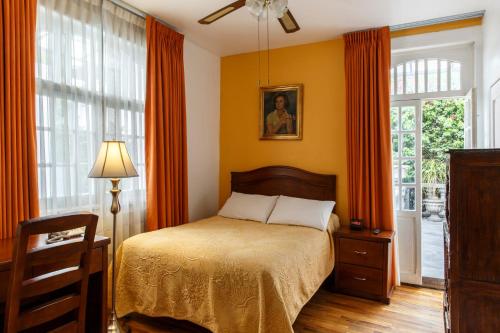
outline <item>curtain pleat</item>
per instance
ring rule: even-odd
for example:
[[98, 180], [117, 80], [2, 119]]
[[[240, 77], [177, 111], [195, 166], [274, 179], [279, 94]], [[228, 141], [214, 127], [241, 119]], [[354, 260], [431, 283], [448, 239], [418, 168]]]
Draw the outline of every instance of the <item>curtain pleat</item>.
[[147, 17], [146, 25], [147, 33], [147, 69], [145, 123], [146, 137], [146, 181], [147, 199], [146, 220], [148, 230], [152, 230], [179, 225], [188, 222], [187, 171], [186, 122], [183, 52], [183, 44], [184, 36], [155, 21], [153, 17]]
[[[390, 125], [390, 34], [388, 26], [383, 28], [344, 34], [345, 50], [345, 67], [348, 157], [348, 180], [349, 214], [350, 218], [364, 218], [365, 227], [372, 229], [377, 228], [384, 230], [395, 230], [393, 214], [392, 185], [392, 161]], [[393, 283], [396, 277], [395, 248], [393, 243]]]
[[0, 239], [8, 238], [14, 236], [18, 222], [38, 216], [39, 212], [37, 177], [35, 106], [35, 42], [36, 20], [36, 0], [5, 0], [1, 2], [0, 13]]

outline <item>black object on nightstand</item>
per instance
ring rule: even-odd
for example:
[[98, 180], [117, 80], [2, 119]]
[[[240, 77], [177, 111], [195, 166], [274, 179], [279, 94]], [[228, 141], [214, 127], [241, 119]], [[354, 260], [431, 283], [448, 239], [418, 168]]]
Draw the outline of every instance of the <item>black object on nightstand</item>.
[[394, 287], [392, 283], [392, 270], [390, 264], [392, 260], [392, 250], [390, 246], [394, 236], [394, 231], [382, 231], [378, 234], [373, 234], [371, 230], [353, 231], [349, 227], [343, 226], [335, 234], [335, 254], [336, 258], [335, 271], [335, 290], [342, 293], [377, 300], [389, 304]]
[[352, 218], [350, 222], [350, 228], [351, 230], [355, 230], [359, 231], [363, 230], [363, 219], [356, 218]]

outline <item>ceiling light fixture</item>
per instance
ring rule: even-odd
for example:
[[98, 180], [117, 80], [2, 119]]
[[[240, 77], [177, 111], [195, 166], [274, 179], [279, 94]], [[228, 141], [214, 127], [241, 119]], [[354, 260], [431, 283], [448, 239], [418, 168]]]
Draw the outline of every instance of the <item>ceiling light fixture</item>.
[[253, 16], [258, 19], [263, 18], [267, 18], [268, 12], [274, 17], [279, 19], [283, 17], [288, 10], [287, 6], [288, 4], [288, 0], [246, 0], [245, 5], [251, 14]]
[[207, 25], [211, 24], [225, 16], [243, 7], [247, 7], [252, 16], [254, 16], [258, 21], [266, 19], [270, 16], [277, 18], [286, 33], [293, 33], [301, 30], [298, 24], [288, 7], [288, 0], [237, 0], [208, 15], [198, 21], [201, 24]]

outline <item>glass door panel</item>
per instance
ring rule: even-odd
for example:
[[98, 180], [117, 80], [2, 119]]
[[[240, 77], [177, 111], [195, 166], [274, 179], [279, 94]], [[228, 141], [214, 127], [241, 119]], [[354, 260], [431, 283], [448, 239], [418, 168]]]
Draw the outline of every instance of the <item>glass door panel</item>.
[[420, 101], [394, 101], [391, 106], [391, 137], [393, 157], [393, 193], [394, 205], [399, 242], [400, 274], [402, 282], [421, 284], [421, 263], [420, 228], [421, 218], [420, 214], [421, 208], [420, 199], [421, 193], [420, 186], [421, 149], [420, 145], [421, 139], [421, 118]]

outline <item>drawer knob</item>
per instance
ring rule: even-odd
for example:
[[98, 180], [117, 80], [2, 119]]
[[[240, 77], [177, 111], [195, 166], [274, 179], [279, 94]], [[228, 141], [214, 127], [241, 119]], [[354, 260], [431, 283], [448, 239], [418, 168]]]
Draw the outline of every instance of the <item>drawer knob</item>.
[[360, 255], [365, 255], [368, 253], [365, 251], [360, 251], [354, 250], [354, 253]]
[[366, 281], [366, 278], [358, 277], [352, 277], [356, 280], [361, 281]]

